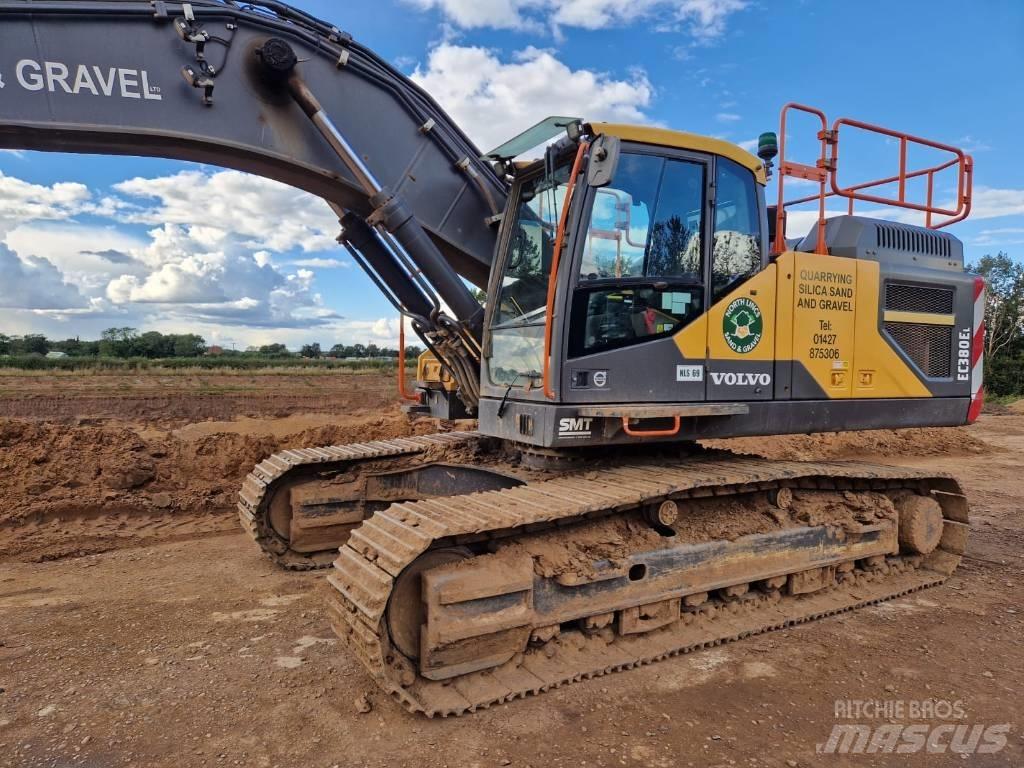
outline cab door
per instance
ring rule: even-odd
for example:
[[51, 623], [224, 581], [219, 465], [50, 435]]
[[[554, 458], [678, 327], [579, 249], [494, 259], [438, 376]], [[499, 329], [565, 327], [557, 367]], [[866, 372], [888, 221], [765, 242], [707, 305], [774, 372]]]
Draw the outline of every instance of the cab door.
[[776, 331], [776, 264], [766, 264], [762, 206], [753, 174], [747, 169], [724, 157], [716, 157], [713, 186], [711, 251], [707, 277], [711, 308], [707, 316], [707, 399], [713, 401], [769, 400], [773, 398]]
[[706, 309], [707, 213], [707, 189], [712, 163], [710, 156], [685, 151], [631, 144], [624, 146], [613, 180], [608, 185], [589, 189], [583, 222], [576, 237], [573, 286], [570, 294], [565, 391], [573, 402], [697, 402], [705, 400], [704, 333], [697, 345], [679, 345], [680, 333], [701, 327]]

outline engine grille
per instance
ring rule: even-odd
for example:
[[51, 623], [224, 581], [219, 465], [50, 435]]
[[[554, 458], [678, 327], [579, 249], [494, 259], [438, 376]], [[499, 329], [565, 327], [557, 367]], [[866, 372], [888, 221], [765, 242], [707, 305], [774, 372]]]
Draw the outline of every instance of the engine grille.
[[884, 248], [902, 251], [910, 251], [923, 254], [944, 257], [950, 257], [952, 253], [952, 241], [948, 236], [927, 230], [880, 224], [876, 228], [876, 245], [880, 248]]
[[894, 311], [921, 312], [940, 314], [953, 314], [954, 292], [952, 288], [925, 287], [898, 283], [888, 283], [886, 286], [885, 309]]
[[888, 322], [884, 324], [886, 331], [911, 360], [930, 378], [949, 378], [951, 374], [951, 367], [953, 339], [953, 326], [912, 323]]

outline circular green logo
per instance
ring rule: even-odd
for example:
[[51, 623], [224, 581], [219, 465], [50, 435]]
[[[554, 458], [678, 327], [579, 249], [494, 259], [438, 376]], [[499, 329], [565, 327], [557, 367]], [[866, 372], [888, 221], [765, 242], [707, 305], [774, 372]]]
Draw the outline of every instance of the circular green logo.
[[725, 311], [723, 318], [723, 330], [725, 341], [733, 351], [742, 354], [749, 353], [757, 346], [761, 339], [763, 331], [763, 320], [761, 310], [753, 300], [744, 297], [736, 299], [729, 304]]

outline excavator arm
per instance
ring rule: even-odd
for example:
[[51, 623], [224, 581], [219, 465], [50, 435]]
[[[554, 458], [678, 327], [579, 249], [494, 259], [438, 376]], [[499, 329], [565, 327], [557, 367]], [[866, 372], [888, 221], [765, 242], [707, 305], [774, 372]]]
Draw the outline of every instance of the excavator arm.
[[[440, 350], [462, 383], [473, 391], [482, 311], [462, 280], [485, 287], [507, 188], [466, 135], [425, 92], [343, 31], [282, 3], [196, 0], [190, 3], [134, 0], [0, 0], [0, 147], [65, 152], [158, 156], [229, 167], [280, 181], [326, 199], [346, 225], [341, 241], [375, 277], [432, 348], [451, 346]], [[207, 212], [196, 206], [196, 223], [230, 225], [207, 220]]]

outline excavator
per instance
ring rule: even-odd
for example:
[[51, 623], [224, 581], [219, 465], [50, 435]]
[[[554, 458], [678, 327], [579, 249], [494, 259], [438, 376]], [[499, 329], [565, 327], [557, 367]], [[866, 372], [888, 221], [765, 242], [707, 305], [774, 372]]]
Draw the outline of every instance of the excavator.
[[[340, 219], [339, 243], [376, 283], [425, 346], [414, 392], [399, 384], [410, 412], [446, 421], [476, 419], [476, 430], [281, 451], [258, 464], [243, 483], [238, 506], [241, 523], [266, 554], [287, 569], [329, 568], [329, 616], [340, 639], [388, 695], [412, 712], [445, 717], [882, 601], [941, 583], [957, 568], [968, 536], [968, 503], [956, 479], [937, 473], [863, 463], [773, 461], [700, 447], [709, 438], [956, 425], [975, 421], [982, 406], [983, 281], [965, 271], [962, 242], [942, 229], [970, 213], [973, 160], [958, 148], [796, 104], [783, 107], [779, 132], [762, 134], [756, 156], [727, 141], [666, 129], [555, 116], [483, 154], [428, 94], [342, 29], [272, 0], [0, 0], [0, 147], [45, 151], [158, 156], [239, 169], [303, 189], [328, 202]], [[879, 136], [898, 157], [898, 170], [884, 179], [858, 182], [839, 154], [840, 135]], [[786, 155], [799, 116], [817, 156], [802, 163]], [[798, 203], [812, 207], [813, 226], [804, 236], [787, 238], [787, 222]], [[196, 205], [195, 225], [232, 226]], [[815, 193], [786, 200], [786, 178]], [[778, 202], [768, 206], [765, 185], [777, 173]], [[854, 202], [873, 204], [872, 216], [855, 215]]]

